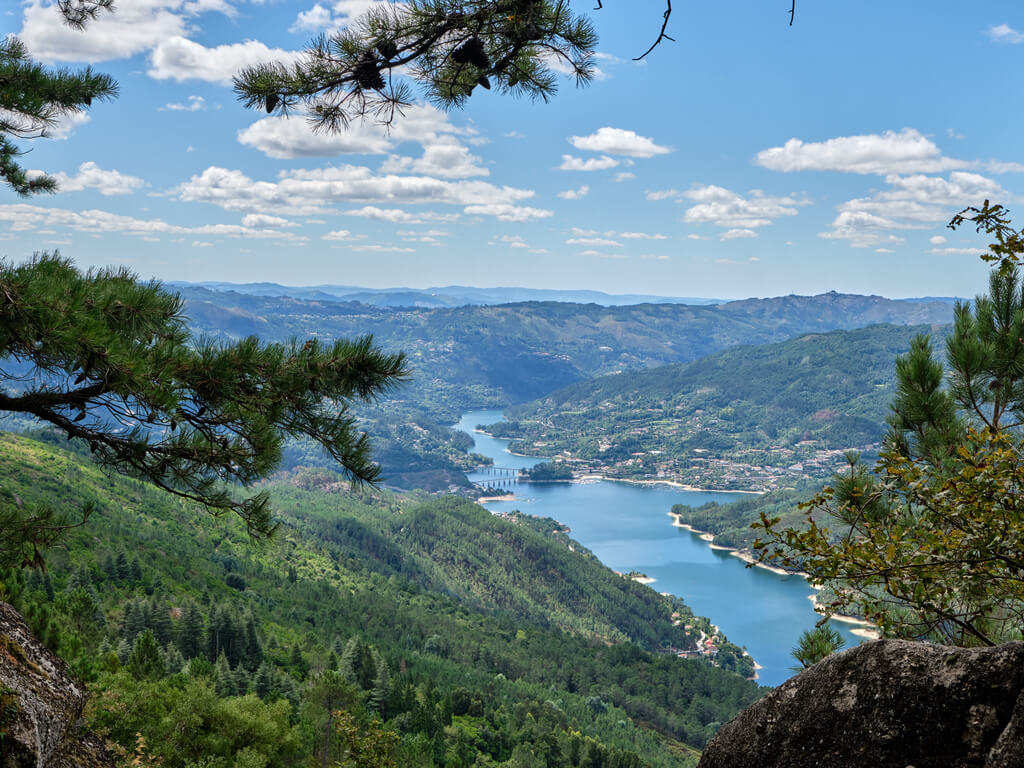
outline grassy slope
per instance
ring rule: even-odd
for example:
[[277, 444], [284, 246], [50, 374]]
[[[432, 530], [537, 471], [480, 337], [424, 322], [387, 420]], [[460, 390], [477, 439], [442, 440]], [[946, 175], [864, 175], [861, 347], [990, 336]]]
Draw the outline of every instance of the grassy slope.
[[[357, 635], [381, 648], [394, 670], [405, 669], [410, 678], [486, 691], [498, 703], [554, 698], [583, 734], [642, 756], [649, 765], [681, 765], [682, 741], [700, 746], [719, 723], [758, 697], [757, 686], [706, 664], [648, 652], [628, 643], [610, 647], [601, 640], [629, 636], [648, 647], [679, 639], [668, 613], [680, 606], [608, 571], [587, 553], [571, 553], [564, 540], [543, 523], [518, 524], [497, 519], [473, 505], [453, 499], [422, 501], [390, 496], [353, 496], [324, 474], [302, 476], [274, 491], [283, 526], [273, 543], [255, 547], [231, 520], [214, 520], [143, 484], [122, 478], [108, 478], [80, 459], [47, 445], [0, 433], [0, 496], [13, 503], [66, 505], [92, 499], [99, 508], [86, 527], [67, 537], [68, 548], [52, 551], [50, 565], [58, 595], [72, 570], [85, 567], [99, 583], [107, 633], [115, 636], [130, 598], [152, 594], [177, 607], [188, 600], [229, 605], [256, 615], [268, 659], [287, 670], [289, 646], [297, 645], [314, 668], [323, 663], [332, 642]], [[103, 581], [101, 561], [121, 549], [140, 558], [145, 578], [131, 588]], [[89, 669], [98, 637], [64, 649], [79, 669]], [[248, 587], [239, 592], [224, 583], [229, 571], [245, 578]], [[596, 713], [584, 700], [595, 695], [614, 706]]]

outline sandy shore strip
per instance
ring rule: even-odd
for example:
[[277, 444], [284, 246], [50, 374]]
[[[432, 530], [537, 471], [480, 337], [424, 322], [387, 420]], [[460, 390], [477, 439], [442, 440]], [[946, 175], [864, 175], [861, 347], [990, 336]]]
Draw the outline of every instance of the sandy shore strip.
[[609, 477], [597, 474], [598, 475], [585, 475], [579, 479], [584, 479], [595, 478], [610, 482], [618, 482], [637, 485], [665, 485], [683, 490], [692, 492], [715, 493], [728, 493], [762, 495], [765, 491], [752, 490], [718, 489], [701, 488], [671, 480], [666, 479], [640, 480], [625, 478], [619, 478]]
[[514, 494], [505, 494], [507, 495], [495, 496], [485, 496], [476, 499], [476, 503], [481, 504], [490, 502], [516, 501], [520, 499]]
[[[714, 535], [697, 529], [690, 525], [682, 522], [677, 514], [669, 511], [668, 515], [673, 518], [673, 526], [685, 529], [707, 542], [712, 549], [728, 551], [734, 556], [756, 567], [761, 568], [782, 576], [799, 576], [805, 579], [811, 589], [815, 590], [815, 594], [808, 595], [808, 599], [812, 601], [816, 612], [821, 613], [817, 604], [817, 593], [822, 587], [809, 583], [810, 575], [801, 571], [791, 571], [759, 562], [749, 551], [713, 544]], [[841, 614], [832, 614], [829, 618], [846, 623], [858, 625], [856, 629], [851, 630], [852, 634], [869, 639], [879, 639], [880, 635], [877, 631], [875, 624], [860, 618]]]
[[637, 575], [629, 577], [634, 581], [643, 584], [648, 585], [655, 582], [657, 579], [644, 575]]

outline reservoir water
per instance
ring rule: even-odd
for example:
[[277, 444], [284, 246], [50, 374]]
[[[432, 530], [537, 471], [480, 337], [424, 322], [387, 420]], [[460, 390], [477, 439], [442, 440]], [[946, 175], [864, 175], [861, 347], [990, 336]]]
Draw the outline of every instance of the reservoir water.
[[[641, 571], [655, 580], [651, 588], [681, 596], [696, 614], [709, 617], [731, 641], [746, 648], [762, 668], [758, 673], [761, 684], [776, 686], [793, 674], [789, 668], [796, 663], [789, 654], [803, 631], [813, 627], [818, 618], [809, 599], [813, 591], [800, 576], [776, 574], [761, 568], [746, 568], [743, 561], [723, 550], [713, 550], [697, 535], [673, 525], [668, 513], [674, 503], [697, 505], [710, 501], [728, 502], [738, 499], [737, 494], [687, 491], [664, 485], [639, 485], [607, 481], [583, 483], [516, 484], [507, 488], [517, 496], [515, 501], [486, 502], [485, 506], [494, 512], [517, 510], [530, 514], [554, 518], [572, 529], [571, 536], [591, 550], [605, 565], [620, 572]], [[474, 452], [491, 457], [498, 467], [529, 468], [542, 459], [513, 455], [506, 450], [509, 441], [474, 432], [474, 427], [504, 420], [499, 409], [466, 413], [455, 427], [474, 436]], [[848, 623], [832, 621], [850, 647], [861, 642]], [[477, 482], [495, 481], [494, 473], [470, 473], [469, 478]]]

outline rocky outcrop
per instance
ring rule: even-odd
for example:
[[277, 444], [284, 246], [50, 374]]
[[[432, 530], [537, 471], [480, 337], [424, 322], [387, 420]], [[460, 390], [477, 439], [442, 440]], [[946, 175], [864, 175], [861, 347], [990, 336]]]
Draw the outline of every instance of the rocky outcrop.
[[1024, 768], [1024, 643], [1011, 643], [992, 648], [962, 649], [900, 640], [884, 640], [865, 644], [826, 659], [788, 681], [725, 725], [708, 745], [698, 768]]
[[115, 764], [98, 739], [81, 728], [80, 718], [87, 697], [85, 689], [73, 679], [66, 664], [38, 641], [17, 611], [6, 603], [0, 601], [0, 694], [4, 703], [0, 723], [0, 768], [110, 768]]

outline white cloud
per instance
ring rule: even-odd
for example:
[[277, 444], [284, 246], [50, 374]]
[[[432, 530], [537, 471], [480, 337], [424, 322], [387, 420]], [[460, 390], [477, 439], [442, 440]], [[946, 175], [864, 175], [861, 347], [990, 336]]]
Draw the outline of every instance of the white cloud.
[[194, 241], [191, 243], [191, 247], [212, 247], [213, 243], [205, 241]]
[[758, 190], [748, 193], [748, 197], [744, 197], [730, 190], [715, 185], [695, 186], [683, 195], [698, 203], [685, 211], [683, 220], [689, 223], [709, 223], [723, 228], [736, 229], [751, 229], [769, 225], [776, 218], [796, 215], [798, 206], [810, 204], [808, 200], [789, 197], [778, 197], [768, 196]]
[[[109, 196], [130, 194], [145, 185], [144, 179], [120, 173], [115, 170], [105, 170], [99, 167], [95, 162], [90, 161], [81, 164], [76, 174], [71, 176], [63, 172], [52, 174], [58, 184], [58, 192], [74, 192], [90, 188], [98, 190], [102, 195]], [[33, 174], [42, 174], [42, 172], [32, 171]]]
[[551, 217], [554, 212], [549, 210], [518, 206], [502, 203], [494, 203], [492, 204], [478, 204], [465, 206], [464, 212], [468, 215], [488, 215], [496, 217], [500, 221], [520, 223], [531, 220]]
[[669, 189], [665, 190], [661, 190], [647, 191], [645, 194], [646, 199], [650, 201], [659, 201], [669, 199], [677, 199], [683, 195], [683, 193], [676, 189]]
[[669, 238], [666, 235], [660, 234], [651, 234], [640, 232], [623, 232], [618, 234], [619, 237], [627, 239], [659, 240], [664, 240]]
[[947, 238], [940, 235], [930, 237], [929, 242], [934, 245], [939, 245], [943, 244], [947, 242]]
[[242, 218], [242, 226], [258, 228], [270, 228], [297, 227], [300, 225], [285, 218], [261, 214], [248, 214]]
[[609, 127], [602, 127], [596, 133], [586, 136], [573, 136], [569, 138], [570, 143], [577, 149], [613, 155], [623, 155], [636, 158], [649, 158], [671, 152], [669, 148], [655, 144], [652, 139], [639, 135], [633, 131]]
[[606, 155], [594, 158], [583, 159], [566, 154], [562, 156], [562, 164], [558, 166], [558, 170], [591, 172], [596, 171], [605, 170], [616, 167], [620, 164], [619, 161]]
[[0, 205], [0, 221], [10, 222], [12, 230], [21, 231], [55, 228], [63, 228], [95, 235], [114, 234], [141, 236], [152, 236], [158, 234], [221, 236], [236, 238], [248, 238], [285, 240], [297, 243], [309, 238], [299, 235], [232, 224], [215, 224], [190, 227], [171, 224], [159, 219], [141, 219], [96, 209], [77, 211], [58, 208], [21, 204]]
[[876, 254], [877, 253], [881, 253], [886, 254], [895, 252], [893, 249], [881, 247], [875, 249]]
[[392, 154], [380, 167], [380, 172], [391, 173], [414, 173], [445, 178], [466, 178], [476, 176], [488, 176], [491, 171], [480, 166], [481, 158], [471, 154], [468, 149], [450, 137], [445, 140], [425, 147], [421, 158], [414, 158]]
[[939, 172], [967, 166], [965, 162], [944, 157], [935, 143], [912, 128], [906, 128], [899, 132], [888, 131], [884, 133], [839, 137], [816, 143], [807, 143], [795, 138], [788, 140], [784, 146], [767, 149], [757, 153], [756, 163], [763, 167], [782, 172], [805, 171], [832, 171], [862, 174], [925, 173]]
[[734, 239], [753, 238], [757, 238], [758, 236], [757, 232], [746, 228], [733, 228], [721, 234], [720, 239], [724, 241]]
[[697, 234], [692, 234], [692, 233], [685, 236], [690, 240], [701, 241], [711, 239], [706, 236], [704, 236]]
[[412, 213], [399, 209], [383, 209], [372, 206], [366, 206], [360, 209], [344, 211], [346, 215], [356, 216], [394, 223], [401, 223], [416, 224], [431, 221], [453, 222], [460, 218], [460, 213], [444, 214], [428, 211], [421, 211]]
[[413, 253], [417, 251], [413, 248], [394, 246], [389, 246], [374, 244], [352, 246], [351, 250], [355, 251], [364, 252], [393, 253]]
[[160, 108], [159, 111], [185, 111], [189, 112], [204, 111], [207, 109], [203, 96], [192, 95], [188, 97], [187, 103], [169, 103]]
[[[503, 220], [524, 220], [552, 215], [550, 211], [543, 212], [527, 208], [517, 208], [513, 204], [534, 196], [534, 191], [504, 186], [500, 187], [481, 181], [451, 181], [423, 176], [377, 175], [365, 166], [340, 165], [321, 169], [283, 171], [276, 182], [253, 180], [240, 171], [212, 166], [172, 190], [181, 201], [209, 203], [231, 211], [267, 213], [279, 215], [311, 215], [325, 212], [332, 203], [442, 204], [473, 207], [467, 213], [493, 215]], [[423, 219], [430, 214], [417, 217]]]
[[300, 53], [270, 48], [260, 41], [248, 40], [244, 42], [207, 47], [181, 36], [176, 36], [159, 40], [150, 54], [150, 67], [146, 73], [157, 80], [172, 79], [176, 81], [197, 80], [226, 85], [232, 83], [232, 77], [245, 67], [271, 61], [290, 64], [300, 57]]
[[295, 21], [289, 28], [289, 32], [295, 33], [310, 32], [316, 33], [334, 30], [339, 27], [330, 10], [317, 3], [311, 8], [298, 14]]
[[842, 211], [833, 222], [831, 231], [819, 233], [819, 238], [828, 239], [845, 240], [853, 247], [861, 248], [878, 246], [884, 244], [901, 244], [904, 239], [888, 232], [896, 225], [893, 221], [864, 212]]
[[978, 255], [983, 250], [979, 248], [969, 248], [948, 247], [944, 248], [933, 248], [929, 250], [930, 253], [938, 255], [958, 255], [962, 254], [969, 255]]
[[74, 134], [75, 130], [80, 126], [90, 121], [91, 117], [86, 113], [82, 112], [72, 113], [62, 116], [54, 127], [47, 129], [46, 134], [46, 138], [61, 140], [65, 140]]
[[1013, 44], [1018, 44], [1024, 41], [1024, 33], [1019, 32], [1005, 24], [993, 25], [987, 30], [987, 34], [994, 42]]
[[581, 238], [571, 238], [567, 240], [567, 244], [579, 245], [595, 247], [621, 247], [622, 244], [613, 240], [603, 238], [591, 237], [583, 237]]
[[336, 230], [327, 233], [321, 236], [321, 240], [336, 241], [345, 241], [353, 239], [350, 230]]
[[432, 229], [424, 231], [400, 230], [396, 233], [400, 236], [409, 237], [429, 237], [434, 238], [443, 237], [447, 237], [451, 235], [450, 231]]
[[992, 173], [1020, 173], [1024, 172], [1024, 164], [1018, 162], [1008, 161], [989, 161], [978, 163], [973, 165]]
[[573, 200], [581, 199], [590, 193], [590, 187], [586, 185], [582, 185], [577, 189], [570, 189], [557, 193], [558, 198]]
[[[823, 238], [848, 240], [853, 247], [870, 247], [881, 244], [902, 242], [903, 238], [888, 234], [887, 230], [914, 229], [925, 229], [949, 220], [952, 211], [984, 199], [1006, 199], [1008, 194], [997, 182], [978, 174], [962, 171], [953, 171], [947, 179], [919, 174], [907, 176], [890, 175], [886, 179], [889, 188], [870, 197], [850, 200], [837, 206], [838, 215], [833, 222], [831, 231], [818, 234]], [[931, 243], [937, 244], [935, 237]]]
[[637, 178], [635, 174], [631, 172], [619, 172], [613, 177], [613, 181], [617, 183], [621, 183], [627, 181], [632, 180]]
[[[237, 137], [242, 144], [252, 147], [271, 157], [282, 159], [309, 157], [328, 157], [343, 154], [387, 154], [402, 142], [415, 142], [427, 149], [436, 146], [449, 148], [459, 146], [453, 137], [457, 135], [473, 137], [477, 134], [474, 129], [455, 126], [449, 120], [447, 114], [429, 105], [410, 107], [390, 130], [371, 121], [353, 122], [343, 131], [336, 133], [311, 131], [309, 122], [305, 118], [273, 116], [261, 119], [238, 132]], [[479, 169], [473, 175], [485, 175], [487, 170]], [[479, 160], [466, 154], [474, 163]]]
[[317, 2], [311, 9], [299, 13], [295, 21], [289, 28], [289, 32], [296, 33], [316, 33], [336, 31], [351, 24], [351, 22], [364, 14], [373, 7], [386, 3], [390, 6], [389, 0], [336, 0], [329, 8]]
[[44, 62], [74, 61], [91, 63], [126, 58], [154, 47], [163, 40], [185, 35], [185, 19], [179, 0], [137, 0], [119, 5], [115, 13], [103, 14], [90, 24], [87, 32], [76, 31], [63, 24], [55, 5], [37, 0], [32, 0], [24, 9], [23, 26], [19, 35], [34, 57]]
[[278, 159], [287, 159], [309, 157], [326, 157], [344, 154], [386, 154], [395, 144], [375, 124], [357, 122], [350, 125], [346, 130], [334, 133], [312, 131], [310, 123], [306, 119], [274, 116], [258, 120], [237, 133], [237, 138], [240, 143], [257, 149], [267, 156]]

